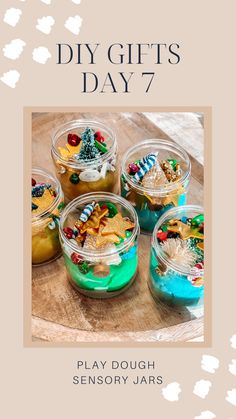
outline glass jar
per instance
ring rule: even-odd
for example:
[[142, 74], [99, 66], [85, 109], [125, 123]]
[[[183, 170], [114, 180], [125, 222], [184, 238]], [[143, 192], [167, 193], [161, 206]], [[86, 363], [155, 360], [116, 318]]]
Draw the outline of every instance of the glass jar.
[[150, 262], [150, 273], [149, 284], [151, 292], [154, 298], [163, 300], [168, 303], [181, 306], [194, 306], [202, 304], [204, 295], [204, 221], [203, 208], [199, 206], [189, 205], [171, 209], [164, 214], [158, 221], [153, 232]]
[[[64, 205], [64, 199], [62, 190], [60, 184], [57, 179], [52, 176], [49, 172], [39, 168], [33, 168], [32, 171], [32, 260], [33, 266], [51, 261], [57, 258], [61, 253], [61, 249], [59, 237], [59, 225], [58, 221], [60, 213]], [[47, 200], [42, 210], [40, 207], [39, 197], [33, 198], [33, 190], [39, 185], [51, 185], [50, 190], [53, 194], [53, 199], [49, 199], [49, 204], [47, 207]], [[38, 208], [33, 210], [33, 201], [38, 203]]]
[[[79, 196], [87, 193], [100, 191], [117, 192], [118, 173], [117, 168], [117, 144], [114, 132], [107, 126], [99, 122], [84, 120], [74, 120], [58, 127], [54, 132], [52, 136], [52, 147], [51, 152], [56, 171], [56, 175], [61, 184], [67, 202]], [[89, 127], [93, 133], [99, 134], [99, 144], [96, 144], [100, 147], [104, 146], [107, 151], [103, 154], [88, 160], [77, 160], [74, 156], [79, 154], [78, 148], [80, 145], [74, 147], [70, 147], [68, 156], [68, 151], [67, 147], [70, 135], [81, 139], [81, 134]], [[81, 144], [84, 142], [81, 140]]]
[[[129, 201], [135, 208], [138, 215], [140, 227], [142, 232], [150, 235], [156, 223], [163, 213], [174, 206], [184, 205], [186, 202], [186, 197], [190, 178], [191, 164], [188, 155], [180, 146], [165, 140], [149, 139], [137, 144], [127, 150], [122, 160], [121, 189], [121, 195]], [[140, 161], [147, 157], [150, 153], [155, 154], [157, 160], [155, 166], [156, 170], [158, 166], [157, 176], [155, 184], [147, 179], [147, 175], [151, 174], [151, 170], [139, 183], [135, 180], [134, 176], [129, 173], [129, 165], [133, 163], [138, 171]], [[169, 181], [160, 166], [162, 161], [170, 162], [176, 166], [179, 165], [180, 174], [177, 178], [175, 170], [172, 171], [177, 180], [173, 181]], [[144, 183], [144, 178], [147, 181]]]
[[[60, 238], [69, 280], [76, 290], [87, 296], [97, 298], [106, 298], [115, 296], [126, 290], [133, 282], [137, 272], [138, 264], [138, 247], [139, 225], [137, 216], [132, 206], [124, 199], [114, 194], [98, 192], [96, 194], [90, 193], [76, 199], [66, 206], [61, 216], [60, 223]], [[85, 225], [80, 226], [79, 234], [68, 237], [68, 231], [74, 230], [74, 225], [78, 225], [78, 221], [86, 206], [90, 205], [95, 203], [95, 208], [99, 208], [100, 214], [104, 209], [109, 208], [109, 212], [107, 218], [100, 218], [100, 223], [99, 232], [102, 222], [106, 226], [114, 221], [115, 215], [119, 214], [124, 220], [133, 225], [132, 231], [125, 230], [125, 238], [120, 238], [114, 243], [106, 245], [101, 248], [89, 244], [90, 239], [97, 241], [97, 237], [86, 232], [86, 239], [82, 246], [80, 237]]]

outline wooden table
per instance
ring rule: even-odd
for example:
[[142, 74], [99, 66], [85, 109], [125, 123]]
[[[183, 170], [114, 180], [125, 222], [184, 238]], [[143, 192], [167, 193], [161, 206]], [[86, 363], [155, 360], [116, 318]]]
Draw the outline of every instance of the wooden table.
[[[203, 335], [203, 313], [201, 309], [190, 311], [185, 308], [176, 308], [170, 307], [161, 302], [157, 305], [150, 294], [147, 284], [147, 280], [149, 272], [149, 259], [150, 237], [141, 234], [139, 244], [139, 271], [135, 283], [123, 294], [114, 298], [103, 300], [97, 300], [85, 297], [76, 292], [68, 282], [64, 263], [62, 257], [51, 263], [40, 267], [34, 267], [32, 277], [32, 332], [33, 340], [41, 340], [53, 342], [154, 342], [172, 342], [187, 341]], [[51, 140], [50, 135], [54, 128], [63, 123], [75, 119], [94, 119], [106, 123], [115, 128], [119, 145], [120, 157], [126, 149], [135, 143], [148, 138], [171, 139], [142, 114], [136, 113], [41, 113], [33, 114], [32, 123], [33, 151], [32, 164], [54, 172], [50, 151]], [[192, 178], [188, 198], [188, 203], [203, 204], [203, 166], [190, 156], [192, 167]]]

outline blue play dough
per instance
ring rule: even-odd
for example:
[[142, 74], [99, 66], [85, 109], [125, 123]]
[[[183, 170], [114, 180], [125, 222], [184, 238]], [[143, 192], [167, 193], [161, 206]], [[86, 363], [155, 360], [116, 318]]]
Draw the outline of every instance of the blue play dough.
[[[175, 205], [171, 204], [166, 205], [159, 210], [155, 211], [150, 210], [148, 206], [148, 199], [137, 194], [137, 199], [136, 206], [134, 207], [138, 216], [140, 227], [140, 228], [143, 232], [147, 232], [151, 233], [154, 229], [155, 225], [161, 216], [168, 210], [174, 206]], [[187, 204], [186, 203], [186, 193], [179, 195], [178, 200], [178, 206]], [[127, 192], [124, 187], [124, 182], [121, 178], [121, 196], [125, 198], [126, 198], [127, 194]], [[141, 204], [137, 201], [141, 198]]]
[[158, 267], [158, 262], [155, 255], [155, 251], [152, 249], [151, 255], [150, 266], [150, 271], [152, 287], [153, 292], [160, 298], [170, 303], [175, 305], [190, 306], [197, 305], [203, 299], [204, 293], [204, 286], [196, 287], [198, 286], [193, 286], [186, 276], [180, 274], [173, 270], [169, 270], [166, 275], [160, 276], [156, 271], [157, 265]]

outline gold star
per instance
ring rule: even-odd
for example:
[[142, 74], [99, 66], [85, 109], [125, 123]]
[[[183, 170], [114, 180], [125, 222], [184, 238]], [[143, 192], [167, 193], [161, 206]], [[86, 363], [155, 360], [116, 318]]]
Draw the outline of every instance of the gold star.
[[63, 147], [58, 147], [58, 149], [61, 155], [61, 157], [67, 160], [71, 158], [74, 154], [78, 154], [80, 151], [82, 141], [77, 145], [79, 146], [71, 146], [71, 145], [67, 143], [65, 148]]
[[126, 236], [125, 231], [135, 227], [135, 225], [129, 220], [124, 219], [120, 213], [119, 213], [114, 216], [115, 217], [109, 218], [107, 219], [106, 224], [103, 230], [102, 231], [102, 235], [113, 234], [115, 234], [120, 237], [125, 238], [126, 238]]
[[[80, 230], [81, 234], [82, 234], [89, 229], [98, 229], [100, 225], [101, 220], [108, 214], [109, 210], [108, 208], [101, 209], [99, 205], [97, 205], [89, 218], [80, 228]], [[95, 231], [92, 232], [95, 234]]]
[[103, 236], [104, 235], [102, 235], [105, 228], [105, 226], [100, 225], [99, 232], [97, 236], [96, 245], [96, 247], [100, 248], [103, 247], [109, 243], [119, 243], [120, 241], [119, 237], [115, 234], [111, 233], [109, 233]]
[[33, 212], [34, 215], [37, 215], [41, 213], [50, 207], [55, 198], [50, 192], [48, 189], [45, 189], [45, 190], [42, 196], [40, 197], [33, 197], [32, 200], [33, 203], [39, 207], [35, 210]]
[[179, 233], [181, 239], [186, 240], [192, 237], [192, 238], [196, 238], [203, 239], [204, 237], [204, 235], [203, 234], [199, 232], [198, 228], [194, 228], [194, 229], [190, 226], [178, 220], [173, 220], [173, 225], [170, 225], [168, 228], [169, 231]]

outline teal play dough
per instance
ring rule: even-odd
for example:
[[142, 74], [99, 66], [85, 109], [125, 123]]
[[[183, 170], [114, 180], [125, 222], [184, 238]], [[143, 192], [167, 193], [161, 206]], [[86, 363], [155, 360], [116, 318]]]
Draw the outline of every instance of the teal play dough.
[[156, 267], [158, 266], [158, 262], [155, 256], [155, 252], [156, 251], [152, 250], [150, 265], [150, 271], [152, 287], [154, 291], [159, 297], [167, 302], [177, 305], [186, 306], [191, 306], [196, 305], [203, 299], [204, 291], [204, 286], [197, 287], [192, 285], [185, 275], [182, 275], [175, 271], [170, 270], [164, 275], [159, 275], [156, 271]]
[[[131, 252], [130, 252], [126, 253], [126, 257], [124, 260], [121, 255], [122, 262], [118, 265], [110, 265], [110, 272], [108, 276], [101, 278], [99, 278], [93, 275], [93, 268], [92, 266], [87, 274], [82, 274], [79, 269], [77, 265], [73, 263], [69, 257], [65, 253], [64, 255], [66, 266], [69, 274], [71, 278], [77, 286], [81, 288], [86, 290], [105, 291], [115, 291], [121, 289], [127, 285], [133, 278], [137, 270], [138, 263], [138, 259], [136, 248], [136, 246], [133, 246]], [[130, 257], [127, 255], [130, 253]]]

